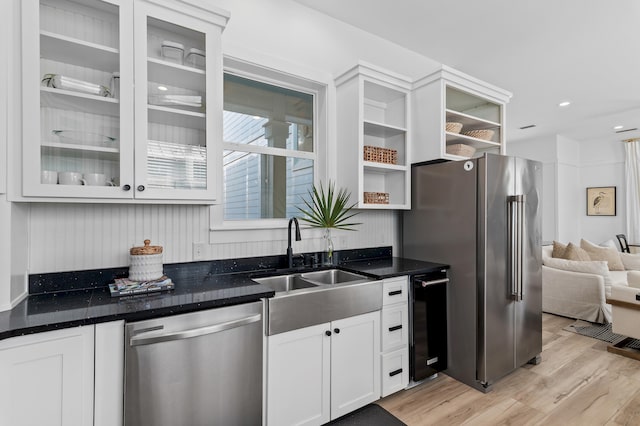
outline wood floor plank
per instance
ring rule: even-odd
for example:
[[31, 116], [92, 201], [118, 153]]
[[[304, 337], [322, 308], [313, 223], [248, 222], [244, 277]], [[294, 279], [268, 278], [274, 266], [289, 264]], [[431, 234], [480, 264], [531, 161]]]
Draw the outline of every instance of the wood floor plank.
[[606, 351], [607, 343], [562, 329], [575, 321], [570, 319], [543, 313], [543, 343], [542, 362], [538, 365], [525, 365], [494, 384], [491, 392], [484, 394], [443, 374], [408, 391], [402, 391], [377, 402], [409, 426], [438, 425], [540, 425], [544, 426], [593, 425], [640, 425], [640, 361], [619, 356]]

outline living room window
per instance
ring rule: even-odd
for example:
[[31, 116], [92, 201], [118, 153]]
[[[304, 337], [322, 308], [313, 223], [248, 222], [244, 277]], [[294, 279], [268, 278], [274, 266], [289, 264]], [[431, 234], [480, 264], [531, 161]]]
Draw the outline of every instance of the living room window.
[[222, 174], [223, 201], [221, 206], [214, 207], [213, 228], [245, 227], [249, 225], [274, 226], [274, 219], [284, 219], [300, 214], [296, 207], [302, 205], [302, 199], [312, 188], [318, 173], [318, 151], [316, 121], [319, 84], [286, 75], [274, 75], [274, 70], [268, 70], [264, 75], [256, 74], [257, 67], [253, 66], [252, 72], [226, 68], [224, 76], [224, 92]]

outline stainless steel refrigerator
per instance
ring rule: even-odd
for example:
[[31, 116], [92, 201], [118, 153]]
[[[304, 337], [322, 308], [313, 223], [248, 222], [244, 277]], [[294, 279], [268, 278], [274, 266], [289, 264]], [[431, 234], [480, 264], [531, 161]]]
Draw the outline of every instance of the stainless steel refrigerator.
[[538, 162], [507, 156], [488, 154], [471, 160], [412, 165], [412, 209], [403, 214], [403, 257], [444, 263], [451, 265], [447, 295], [448, 375], [479, 390], [488, 391], [494, 382], [528, 362], [539, 362], [542, 348], [541, 233], [542, 166]]

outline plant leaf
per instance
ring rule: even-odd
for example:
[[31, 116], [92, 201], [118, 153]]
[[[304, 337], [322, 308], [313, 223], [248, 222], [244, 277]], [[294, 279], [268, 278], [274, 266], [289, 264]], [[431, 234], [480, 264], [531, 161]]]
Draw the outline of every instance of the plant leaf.
[[341, 188], [336, 192], [334, 183], [329, 181], [326, 190], [321, 182], [318, 190], [315, 184], [308, 194], [309, 199], [303, 198], [304, 207], [297, 206], [297, 208], [304, 216], [300, 219], [314, 227], [333, 228], [348, 230], [356, 230], [351, 227], [362, 224], [354, 222], [345, 222], [359, 213], [351, 211], [358, 203], [349, 204], [350, 193], [345, 188]]

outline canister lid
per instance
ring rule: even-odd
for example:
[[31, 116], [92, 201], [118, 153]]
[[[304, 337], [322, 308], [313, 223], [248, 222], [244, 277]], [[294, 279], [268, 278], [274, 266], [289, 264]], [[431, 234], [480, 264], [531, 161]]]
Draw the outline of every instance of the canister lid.
[[134, 247], [130, 249], [130, 255], [145, 255], [160, 254], [164, 251], [162, 246], [150, 246], [150, 239], [145, 239], [144, 242], [144, 246], [138, 247]]

